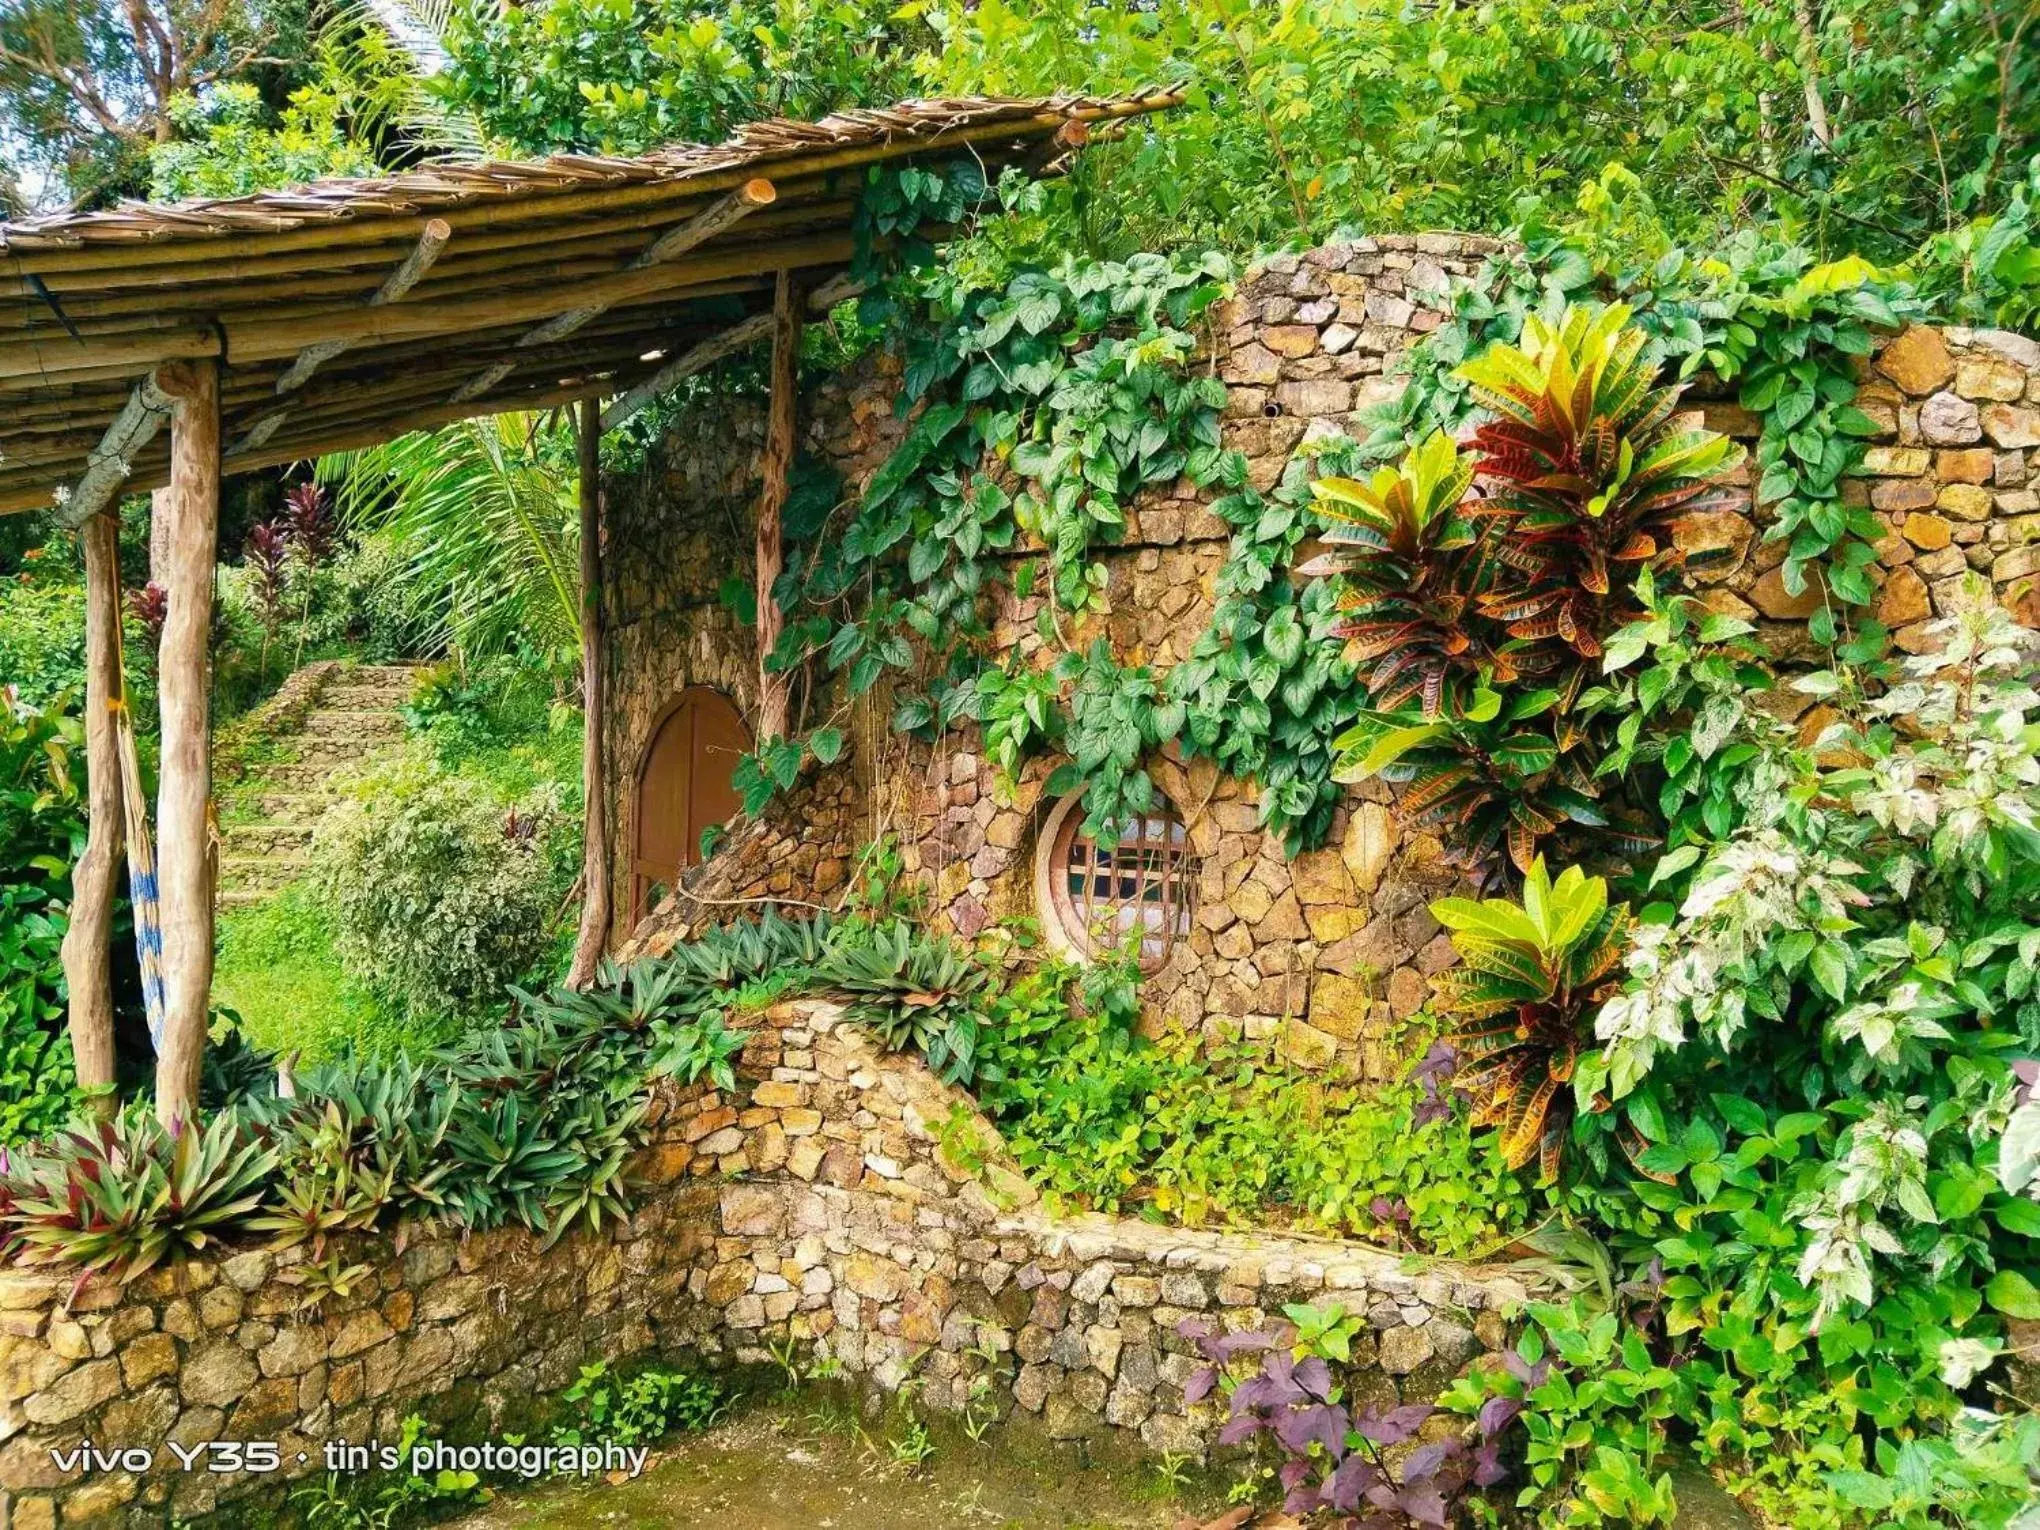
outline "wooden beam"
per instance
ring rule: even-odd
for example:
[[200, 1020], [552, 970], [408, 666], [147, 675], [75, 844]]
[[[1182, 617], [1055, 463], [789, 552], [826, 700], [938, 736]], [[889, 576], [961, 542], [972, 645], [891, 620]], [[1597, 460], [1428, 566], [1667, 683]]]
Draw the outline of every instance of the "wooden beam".
[[[668, 263], [716, 236], [752, 213], [775, 202], [777, 194], [772, 182], [759, 177], [730, 193], [683, 224], [662, 235], [639, 254], [626, 269], [639, 270]], [[520, 339], [519, 345], [531, 347], [562, 339], [607, 309], [604, 305], [593, 304], [572, 308], [538, 325]]]
[[257, 312], [211, 324], [92, 338], [82, 344], [62, 335], [0, 346], [0, 378], [28, 378], [35, 387], [97, 375], [100, 368], [129, 366], [141, 371], [166, 359], [200, 359], [231, 355], [236, 365], [286, 359], [318, 340], [377, 341], [457, 334], [484, 325], [536, 321], [582, 305], [617, 306], [654, 298], [675, 299], [735, 278], [764, 276], [780, 265], [825, 266], [848, 264], [855, 249], [848, 231], [835, 232], [699, 254], [695, 258], [563, 286], [544, 286], [429, 305], [406, 304], [351, 308], [299, 318], [274, 319]]
[[777, 275], [772, 321], [772, 347], [767, 429], [761, 464], [761, 489], [756, 521], [756, 615], [760, 681], [757, 738], [761, 741], [785, 737], [789, 725], [787, 676], [770, 671], [766, 664], [777, 645], [784, 624], [773, 589], [783, 568], [782, 510], [788, 496], [789, 474], [795, 448], [801, 308], [791, 271], [782, 269]]
[[450, 397], [449, 403], [462, 403], [484, 396], [517, 369], [515, 361], [505, 360], [494, 364], [463, 382]]
[[598, 399], [582, 399], [576, 412], [579, 507], [580, 630], [584, 707], [583, 740], [584, 815], [583, 902], [577, 941], [567, 982], [569, 987], [583, 989], [593, 980], [607, 944], [611, 919], [603, 746], [604, 716], [600, 457], [601, 415]]
[[[777, 194], [771, 181], [760, 178], [747, 182], [680, 226], [665, 233], [641, 251], [625, 269], [635, 271], [670, 262], [763, 207], [771, 205]], [[608, 310], [609, 305], [597, 302], [579, 305], [548, 318], [526, 332], [516, 343], [522, 348], [533, 348], [563, 340]], [[470, 378], [451, 397], [455, 402], [484, 393], [508, 373], [491, 368]]]
[[[400, 300], [414, 288], [436, 261], [451, 239], [451, 226], [443, 219], [435, 218], [426, 222], [415, 247], [368, 300], [367, 307], [380, 307]], [[294, 391], [307, 382], [321, 364], [345, 351], [352, 342], [343, 338], [316, 342], [302, 350], [275, 383], [275, 391], [280, 395]]]
[[57, 518], [62, 525], [82, 527], [99, 515], [115, 497], [129, 476], [133, 456], [155, 436], [175, 403], [153, 373], [139, 381], [120, 412], [108, 426], [97, 447], [88, 454], [88, 467], [60, 507]]
[[121, 611], [118, 569], [118, 521], [111, 515], [99, 513], [80, 527], [86, 590], [85, 732], [88, 821], [87, 843], [73, 870], [71, 905], [60, 953], [68, 991], [68, 1025], [78, 1083], [91, 1097], [92, 1108], [103, 1116], [116, 1108], [114, 1022], [109, 955], [124, 837], [122, 786], [113, 708], [120, 698]]
[[157, 1066], [156, 1109], [163, 1123], [194, 1122], [207, 1032], [209, 995], [214, 961], [214, 862], [210, 796], [209, 650], [221, 472], [218, 364], [209, 362], [159, 371], [159, 383], [177, 399], [172, 424], [166, 570], [168, 612], [160, 640], [158, 683], [161, 740], [157, 821], [159, 881], [166, 1005]]
[[[604, 433], [613, 430], [684, 379], [772, 334], [773, 316], [769, 313], [752, 316], [698, 344], [613, 400], [602, 416]], [[834, 306], [862, 290], [862, 284], [845, 274], [823, 283], [807, 298], [810, 311], [826, 314]]]

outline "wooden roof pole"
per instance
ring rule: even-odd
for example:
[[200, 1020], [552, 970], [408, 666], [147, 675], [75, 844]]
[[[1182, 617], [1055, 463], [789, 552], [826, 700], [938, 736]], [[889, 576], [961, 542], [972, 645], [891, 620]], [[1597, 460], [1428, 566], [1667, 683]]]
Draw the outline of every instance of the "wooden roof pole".
[[[451, 225], [444, 219], [433, 218], [426, 223], [414, 248], [367, 301], [367, 307], [377, 307], [398, 301], [410, 292], [431, 268], [452, 237]], [[344, 338], [317, 342], [300, 351], [290, 366], [276, 381], [275, 390], [280, 396], [300, 388], [325, 361], [344, 352], [352, 342]]]
[[474, 328], [536, 322], [583, 303], [612, 307], [701, 296], [768, 275], [782, 264], [799, 267], [845, 265], [856, 251], [849, 231], [828, 231], [759, 245], [701, 252], [691, 259], [579, 281], [425, 305], [408, 304], [344, 308], [287, 318], [229, 317], [218, 324], [188, 324], [73, 340], [68, 336], [44, 336], [14, 344], [0, 344], [0, 382], [19, 379], [21, 385], [41, 389], [92, 380], [108, 367], [129, 375], [168, 360], [231, 357], [236, 366], [291, 357], [314, 341], [338, 339], [376, 343], [458, 335]]
[[70, 494], [57, 505], [57, 519], [62, 525], [82, 528], [111, 503], [129, 476], [133, 456], [154, 438], [176, 401], [161, 385], [153, 372], [138, 382], [123, 408], [107, 428], [99, 444], [88, 455], [88, 467]]
[[[703, 341], [614, 399], [604, 412], [602, 426], [605, 433], [615, 429], [677, 383], [772, 333], [773, 314], [759, 314], [741, 321]], [[823, 313], [862, 290], [862, 283], [845, 274], [822, 284], [809, 297], [806, 304], [811, 311]]]
[[580, 629], [584, 709], [583, 742], [584, 814], [583, 901], [577, 941], [567, 981], [569, 988], [584, 989], [593, 979], [607, 944], [611, 919], [610, 871], [602, 738], [605, 725], [602, 602], [600, 457], [601, 413], [598, 399], [581, 399], [576, 414], [579, 512]]
[[68, 1025], [78, 1082], [92, 1097], [91, 1108], [103, 1116], [116, 1108], [114, 1021], [109, 954], [124, 838], [122, 785], [113, 708], [120, 696], [121, 613], [118, 574], [118, 521], [110, 514], [97, 514], [79, 528], [85, 567], [86, 607], [85, 713], [88, 838], [72, 874], [73, 895], [61, 955], [68, 991]]
[[158, 878], [166, 1003], [157, 1062], [156, 1109], [165, 1125], [194, 1122], [207, 1032], [208, 1004], [214, 961], [214, 862], [211, 815], [208, 660], [221, 472], [218, 363], [205, 361], [160, 369], [157, 380], [176, 398], [172, 427], [165, 584], [169, 607], [160, 642], [158, 681], [161, 736], [158, 814]]
[[[672, 261], [723, 232], [757, 210], [772, 205], [778, 194], [771, 180], [757, 177], [715, 202], [693, 218], [661, 235], [636, 256], [625, 269], [640, 270]], [[565, 337], [607, 309], [607, 305], [597, 303], [577, 307], [544, 322], [520, 338], [518, 345], [530, 347]]]
[[767, 430], [761, 462], [761, 488], [756, 520], [756, 620], [760, 678], [757, 738], [761, 743], [786, 736], [789, 724], [787, 676], [770, 670], [768, 662], [778, 643], [784, 622], [773, 591], [783, 567], [782, 511], [788, 495], [790, 469], [795, 448], [801, 304], [795, 292], [792, 272], [783, 268], [777, 274], [772, 315], [772, 348]]
[[[452, 228], [444, 219], [428, 220], [415, 247], [367, 301], [366, 307], [379, 307], [400, 300], [417, 285], [450, 241]], [[317, 341], [300, 350], [275, 383], [275, 393], [284, 396], [302, 387], [323, 363], [345, 352], [354, 343], [345, 337]], [[229, 450], [230, 454], [254, 450], [268, 441], [289, 417], [292, 406], [287, 404], [258, 418]]]
[[[688, 221], [666, 232], [641, 251], [625, 268], [632, 272], [672, 261], [776, 200], [777, 193], [772, 181], [758, 177], [722, 197]], [[530, 348], [564, 339], [607, 310], [610, 304], [594, 302], [576, 306], [544, 320], [517, 339], [519, 348]], [[452, 403], [482, 395], [515, 368], [500, 364], [479, 372], [460, 385], [450, 397]]]

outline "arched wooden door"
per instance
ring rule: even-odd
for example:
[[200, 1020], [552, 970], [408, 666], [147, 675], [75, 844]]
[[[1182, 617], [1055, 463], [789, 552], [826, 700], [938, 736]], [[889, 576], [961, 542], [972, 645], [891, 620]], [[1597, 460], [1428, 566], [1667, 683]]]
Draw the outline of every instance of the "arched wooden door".
[[739, 758], [753, 749], [752, 735], [732, 702], [711, 687], [689, 687], [674, 701], [655, 732], [638, 771], [632, 870], [632, 924], [648, 911], [657, 889], [673, 887], [681, 870], [700, 861], [702, 830], [730, 819], [741, 805], [731, 777]]

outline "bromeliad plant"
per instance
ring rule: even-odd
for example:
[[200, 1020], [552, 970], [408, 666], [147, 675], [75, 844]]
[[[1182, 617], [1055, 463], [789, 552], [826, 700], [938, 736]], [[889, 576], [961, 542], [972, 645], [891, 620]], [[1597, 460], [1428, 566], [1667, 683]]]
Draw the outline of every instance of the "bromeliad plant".
[[[1524, 875], [1544, 842], [1567, 825], [1606, 829], [1612, 822], [1595, 785], [1603, 732], [1578, 707], [1586, 680], [1612, 634], [1639, 614], [1630, 595], [1635, 572], [1679, 565], [1672, 521], [1720, 504], [1741, 450], [1725, 437], [1675, 423], [1678, 388], [1655, 385], [1658, 359], [1620, 305], [1570, 307], [1555, 321], [1526, 317], [1521, 345], [1497, 345], [1459, 370], [1488, 419], [1474, 430], [1470, 459], [1440, 430], [1366, 482], [1330, 477], [1314, 486], [1332, 551], [1304, 566], [1306, 574], [1342, 576], [1345, 622], [1336, 629], [1368, 695], [1369, 711], [1338, 741], [1342, 781], [1381, 775], [1408, 787], [1401, 809], [1409, 820], [1443, 830], [1459, 855], [1483, 867], [1506, 857]], [[1648, 843], [1648, 838], [1618, 830], [1617, 845]]]
[[1591, 1015], [1618, 987], [1610, 976], [1622, 958], [1631, 921], [1625, 906], [1608, 906], [1606, 883], [1571, 866], [1551, 881], [1540, 856], [1525, 878], [1522, 902], [1449, 898], [1432, 903], [1431, 912], [1449, 930], [1462, 964], [1433, 977], [1433, 1008], [1456, 1023], [1444, 1038], [1464, 1062], [1452, 1083], [1474, 1099], [1474, 1124], [1497, 1126], [1502, 1153], [1512, 1169], [1538, 1158], [1543, 1178], [1556, 1180], [1573, 1115], [1572, 1081], [1581, 1056], [1593, 1047]]
[[230, 1114], [219, 1115], [202, 1127], [183, 1124], [165, 1128], [142, 1103], [114, 1119], [61, 1132], [46, 1148], [13, 1164], [0, 1152], [0, 1227], [14, 1258], [27, 1265], [64, 1264], [123, 1283], [167, 1261], [178, 1262], [200, 1251], [256, 1209], [276, 1160], [273, 1151]]

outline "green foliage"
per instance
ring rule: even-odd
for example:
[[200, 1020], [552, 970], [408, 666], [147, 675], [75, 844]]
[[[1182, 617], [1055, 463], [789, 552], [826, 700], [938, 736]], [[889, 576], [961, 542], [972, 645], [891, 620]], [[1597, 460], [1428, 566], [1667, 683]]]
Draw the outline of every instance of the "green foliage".
[[[1889, 670], [1850, 662], [1792, 682], [1837, 711], [1827, 734], [1804, 745], [1761, 709], [1740, 707], [1707, 724], [1715, 757], [1746, 746], [1728, 798], [1679, 778], [1668, 789], [1673, 812], [1698, 803], [1655, 879], [1684, 878], [1684, 900], [1649, 910], [1628, 956], [1625, 989], [1600, 1007], [1597, 1041], [1573, 1076], [1579, 1102], [1611, 1098], [1613, 1110], [1581, 1118], [1586, 1177], [1575, 1196], [1608, 1226], [1619, 1258], [1658, 1272], [1642, 1322], [1653, 1355], [1677, 1370], [1690, 1447], [1773, 1517], [1809, 1524], [1938, 1521], [2002, 1523], [2031, 1492], [2008, 1449], [1978, 1445], [1972, 1473], [1946, 1447], [1967, 1406], [1988, 1400], [2008, 1320], [2040, 1307], [2032, 1298], [2035, 1218], [2027, 1180], [2006, 1162], [2021, 1091], [2010, 1060], [2033, 1048], [2036, 830], [2030, 641], [1979, 588], [1934, 630], [1942, 649]], [[1663, 605], [1630, 653], [1666, 656], [1670, 688], [1703, 663], [1723, 664], [1717, 683], [1751, 657], [1738, 638], [1710, 650]], [[1671, 717], [1649, 725], [1658, 751], [1695, 727]], [[1612, 1132], [1637, 1149], [1634, 1180], [1608, 1150]], [[1720, 686], [1701, 684], [1693, 702], [1703, 718]]]
[[0, 673], [19, 701], [39, 706], [49, 704], [59, 693], [82, 693], [84, 678], [84, 593], [82, 584], [46, 578], [24, 578], [0, 583]]
[[737, 125], [765, 116], [815, 117], [837, 106], [884, 103], [910, 93], [906, 50], [923, 34], [892, 6], [866, 3], [700, 3], [696, 0], [554, 0], [527, 8], [467, 2], [453, 7], [442, 41], [452, 65], [440, 83], [450, 104], [478, 115], [491, 134], [534, 154], [568, 150], [635, 153], [673, 142], [721, 142]]
[[[335, 1473], [293, 1490], [288, 1501], [302, 1513], [306, 1530], [392, 1530], [393, 1526], [429, 1521], [457, 1508], [487, 1502], [492, 1495], [474, 1472], [443, 1468], [427, 1476], [409, 1471], [369, 1487]], [[394, 1449], [398, 1460], [409, 1463], [414, 1449], [435, 1447], [423, 1417], [413, 1413], [404, 1417]]]
[[659, 1440], [676, 1431], [700, 1431], [714, 1426], [728, 1410], [730, 1400], [714, 1379], [650, 1366], [625, 1378], [613, 1374], [605, 1362], [582, 1366], [577, 1380], [559, 1396], [563, 1402], [573, 1405], [578, 1422], [555, 1428], [552, 1439], [558, 1444], [575, 1445], [590, 1441], [628, 1446]]
[[[1544, 1180], [1556, 1180], [1572, 1114], [1568, 1087], [1589, 1040], [1586, 1024], [1589, 1013], [1614, 987], [1605, 980], [1622, 957], [1629, 921], [1626, 906], [1609, 907], [1606, 884], [1572, 866], [1551, 880], [1540, 856], [1524, 878], [1522, 904], [1506, 899], [1442, 899], [1430, 905], [1433, 916], [1448, 929], [1461, 964], [1433, 977], [1433, 1009], [1457, 1022], [1446, 1039], [1471, 1065], [1454, 1077], [1455, 1086], [1474, 1097], [1473, 1125], [1498, 1127], [1498, 1149], [1511, 1168], [1519, 1168], [1537, 1156]], [[1594, 1109], [1599, 1102], [1585, 1095], [1581, 1104]]]
[[1949, 1437], [1912, 1440], [1900, 1444], [1880, 1441], [1877, 1470], [1836, 1473], [1835, 1487], [1850, 1507], [1878, 1516], [1880, 1524], [1916, 1530], [1951, 1522], [1977, 1530], [2015, 1530], [2031, 1521], [2040, 1482], [2035, 1480], [2036, 1463], [2040, 1463], [2040, 1415], [2028, 1413], [2015, 1419], [1964, 1414], [1957, 1419]]
[[393, 1008], [412, 1017], [472, 1013], [497, 1000], [506, 984], [524, 977], [547, 949], [548, 924], [565, 889], [547, 845], [561, 819], [556, 795], [543, 791], [518, 800], [481, 788], [475, 779], [407, 758], [366, 774], [321, 820], [314, 837], [317, 887], [330, 906], [337, 951], [346, 974]]
[[1351, 667], [1329, 639], [1337, 618], [1334, 591], [1321, 581], [1298, 585], [1288, 576], [1299, 544], [1324, 524], [1311, 508], [1310, 463], [1334, 471], [1350, 462], [1355, 450], [1348, 441], [1319, 442], [1314, 459], [1292, 459], [1273, 494], [1263, 495], [1244, 483], [1215, 501], [1212, 507], [1235, 531], [1217, 582], [1212, 619], [1187, 656], [1165, 676], [1166, 693], [1185, 707], [1180, 737], [1186, 750], [1209, 758], [1228, 774], [1260, 784], [1259, 820], [1293, 855], [1322, 843], [1342, 793], [1333, 778], [1333, 741], [1355, 721], [1363, 701]]
[[[1920, 310], [1879, 271], [1856, 257], [1818, 266], [1805, 249], [1744, 239], [1694, 268], [1674, 251], [1654, 271], [1660, 321], [1674, 314], [1666, 337], [1671, 354], [1685, 353], [1682, 376], [1705, 365], [1725, 380], [1739, 383], [1739, 401], [1765, 421], [1754, 464], [1758, 501], [1769, 508], [1765, 539], [1787, 543], [1782, 575], [1789, 593], [1800, 594], [1815, 569], [1836, 601], [1861, 607], [1871, 600], [1872, 543], [1883, 534], [1873, 515], [1843, 503], [1842, 479], [1862, 459], [1862, 438], [1876, 433], [1877, 423], [1855, 406], [1857, 361], [1871, 350], [1873, 327], [1888, 329]], [[1838, 615], [1830, 606], [1815, 614], [1813, 633], [1819, 641], [1833, 641]]]
[[82, 726], [61, 703], [46, 712], [20, 703], [10, 687], [0, 687], [0, 1145], [40, 1136], [61, 1124], [75, 1104], [76, 1082], [64, 1012], [65, 987], [60, 957], [72, 867], [85, 842], [81, 760], [74, 765], [74, 752], [82, 749]]
[[[1526, 0], [1476, 7], [1408, 7], [1377, 0], [1285, 0], [1279, 4], [1178, 0], [1122, 9], [1073, 0], [943, 0], [919, 8], [941, 40], [921, 65], [929, 89], [1037, 93], [1183, 82], [1187, 104], [1084, 156], [1040, 216], [1040, 244], [1106, 254], [1186, 240], [1239, 251], [1315, 241], [1343, 230], [1503, 229], [1527, 218], [1622, 217], [1635, 244], [1678, 240], [1703, 249], [1756, 222], [1794, 231], [1824, 251], [1861, 247], [1882, 259], [2002, 203], [2024, 180], [2037, 141], [2020, 103], [2031, 100], [2036, 57], [1989, 8], [1811, 10], [1771, 0], [1723, 13], [1670, 3], [1545, 6]], [[1822, 104], [1826, 142], [1811, 122], [1808, 83]], [[1919, 174], [1919, 143], [1933, 144], [1932, 173]]]
[[1057, 1203], [1202, 1223], [1292, 1221], [1301, 1226], [1465, 1257], [1504, 1244], [1527, 1221], [1524, 1190], [1456, 1110], [1426, 1111], [1418, 1081], [1367, 1089], [1333, 1087], [1269, 1063], [1264, 1046], [1198, 1046], [1195, 1038], [1142, 1039], [1134, 1033], [1139, 1014], [1133, 961], [1124, 958], [1074, 969], [1051, 962], [1024, 974], [993, 999], [980, 1037], [975, 1092], [1028, 1175]]
[[1528, 1436], [1519, 1506], [1538, 1509], [1538, 1523], [1571, 1526], [1671, 1524], [1676, 1506], [1669, 1475], [1661, 1469], [1667, 1425], [1682, 1418], [1687, 1399], [1678, 1373], [1655, 1360], [1643, 1335], [1615, 1310], [1595, 1310], [1577, 1295], [1568, 1303], [1531, 1302], [1528, 1327], [1504, 1365], [1462, 1379], [1440, 1400], [1443, 1406], [1489, 1418], [1499, 1411], [1520, 1413]]
[[277, 1054], [293, 1054], [306, 1062], [319, 1062], [351, 1049], [376, 1058], [425, 1051], [447, 1040], [455, 1022], [449, 1016], [427, 1015], [412, 1018], [388, 1006], [346, 973], [337, 953], [331, 908], [309, 883], [297, 883], [254, 906], [221, 910], [213, 996], [216, 1008], [234, 1014], [253, 1041]]
[[179, 136], [155, 145], [150, 152], [150, 198], [156, 200], [238, 196], [260, 189], [300, 185], [326, 176], [373, 175], [378, 168], [361, 146], [350, 141], [341, 120], [342, 100], [330, 93], [302, 90], [274, 125], [259, 91], [250, 84], [229, 83], [210, 93], [203, 102], [189, 95], [172, 102], [170, 123]]
[[891, 1050], [918, 1050], [948, 1081], [968, 1083], [975, 1072], [988, 972], [970, 953], [943, 937], [923, 930], [904, 918], [874, 923], [851, 922], [837, 927], [816, 973], [821, 982], [849, 997], [849, 1015], [867, 1026]]
[[321, 475], [337, 480], [336, 507], [342, 523], [358, 538], [380, 540], [396, 557], [388, 576], [400, 590], [377, 597], [386, 605], [397, 600], [416, 624], [406, 635], [413, 652], [456, 651], [472, 660], [532, 647], [549, 663], [573, 663], [579, 655], [578, 507], [571, 429], [542, 427], [537, 418], [505, 413], [405, 436], [381, 446], [322, 460]]

